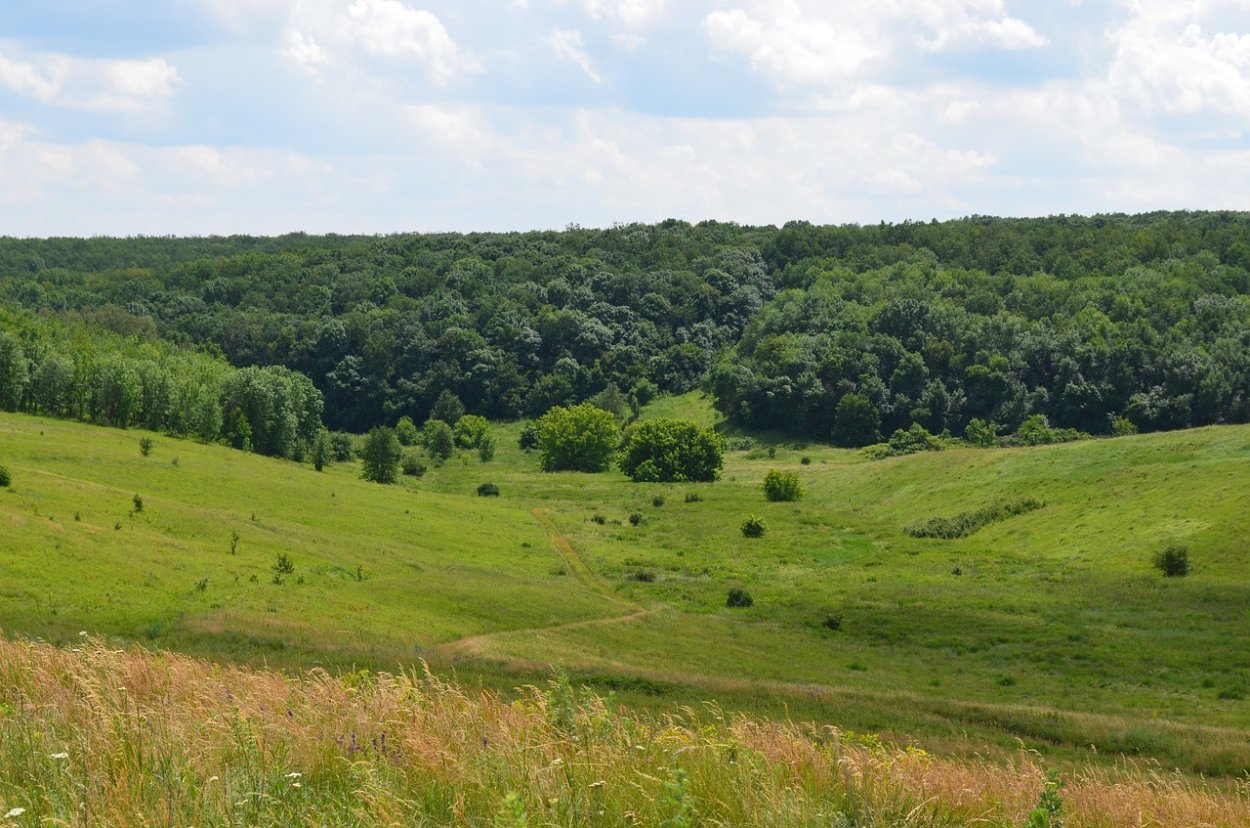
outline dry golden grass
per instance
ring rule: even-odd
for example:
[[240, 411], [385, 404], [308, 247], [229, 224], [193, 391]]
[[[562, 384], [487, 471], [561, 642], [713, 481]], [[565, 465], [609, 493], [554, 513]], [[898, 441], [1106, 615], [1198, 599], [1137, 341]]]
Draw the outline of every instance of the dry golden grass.
[[[459, 825], [1024, 826], [1046, 779], [1044, 769], [1027, 753], [1010, 765], [935, 758], [919, 751], [897, 749], [836, 729], [722, 716], [715, 706], [656, 719], [615, 711], [604, 700], [557, 681], [511, 701], [489, 693], [470, 693], [427, 673], [329, 675], [319, 670], [296, 676], [219, 665], [171, 654], [115, 649], [85, 637], [80, 647], [61, 649], [34, 643], [0, 641], [0, 816], [0, 825]], [[1134, 767], [1080, 772], [1064, 781], [1065, 825], [1115, 828], [1250, 825], [1250, 788], [1211, 786]]]

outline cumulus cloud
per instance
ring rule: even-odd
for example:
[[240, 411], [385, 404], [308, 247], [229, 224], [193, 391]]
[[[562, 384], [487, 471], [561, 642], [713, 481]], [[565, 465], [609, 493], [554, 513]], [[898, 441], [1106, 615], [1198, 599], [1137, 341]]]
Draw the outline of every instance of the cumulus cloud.
[[836, 5], [808, 0], [781, 0], [775, 3], [757, 0], [742, 7], [715, 10], [706, 16], [703, 28], [714, 51], [747, 55], [753, 68], [782, 82], [808, 84], [841, 80], [863, 74], [873, 63], [914, 47], [931, 52], [971, 48], [1026, 49], [1046, 46], [1047, 40], [1025, 21], [1008, 15], [1002, 0], [935, 0], [921, 4], [899, 0], [854, 0]]
[[315, 72], [330, 65], [349, 66], [372, 60], [390, 65], [391, 69], [380, 69], [375, 65], [371, 72], [387, 72], [411, 65], [421, 66], [436, 85], [445, 85], [456, 76], [477, 71], [481, 68], [466, 55], [437, 15], [398, 0], [290, 0], [292, 4], [282, 54], [297, 67]]
[[0, 50], [0, 84], [19, 94], [50, 105], [91, 110], [112, 111], [139, 109], [174, 95], [182, 82], [176, 67], [161, 58], [134, 60], [85, 59], [62, 54], [42, 53], [29, 56], [11, 57]]
[[[1237, 0], [1180, 3], [1129, 2], [1130, 16], [1108, 36], [1115, 52], [1107, 77], [1118, 93], [1149, 111], [1177, 113], [1196, 113], [1206, 110], [1245, 117], [1250, 116], [1250, 15], [1250, 3]], [[1241, 12], [1230, 18], [1243, 21], [1239, 31], [1209, 31], [1208, 20], [1218, 25], [1220, 12]]]

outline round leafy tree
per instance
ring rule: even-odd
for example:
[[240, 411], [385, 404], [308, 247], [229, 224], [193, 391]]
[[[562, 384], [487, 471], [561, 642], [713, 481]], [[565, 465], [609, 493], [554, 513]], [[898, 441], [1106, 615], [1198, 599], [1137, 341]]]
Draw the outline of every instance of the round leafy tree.
[[539, 437], [540, 465], [543, 471], [571, 470], [589, 472], [599, 472], [606, 469], [620, 440], [620, 433], [612, 414], [587, 402], [569, 407], [557, 406], [550, 409], [539, 421]]
[[489, 424], [486, 418], [478, 415], [466, 414], [456, 421], [453, 427], [454, 438], [457, 446], [469, 449], [478, 448], [483, 438], [489, 434]]
[[630, 432], [625, 444], [619, 464], [622, 471], [634, 480], [641, 482], [675, 482], [712, 481], [718, 478], [722, 465], [723, 446], [720, 436], [711, 428], [700, 429], [695, 423], [678, 419], [658, 418], [641, 422]]

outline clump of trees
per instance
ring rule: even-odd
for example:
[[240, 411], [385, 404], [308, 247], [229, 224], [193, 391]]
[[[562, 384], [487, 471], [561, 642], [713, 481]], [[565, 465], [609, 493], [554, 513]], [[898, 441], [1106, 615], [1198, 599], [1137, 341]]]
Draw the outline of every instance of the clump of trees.
[[601, 472], [608, 468], [619, 443], [621, 435], [615, 419], [611, 413], [589, 403], [570, 406], [554, 406], [538, 422], [540, 465], [543, 471], [566, 471]]
[[694, 423], [678, 419], [658, 418], [640, 422], [630, 430], [622, 448], [619, 463], [620, 470], [636, 482], [696, 482], [717, 480], [723, 465], [723, 444], [720, 435], [710, 428], [700, 428]]

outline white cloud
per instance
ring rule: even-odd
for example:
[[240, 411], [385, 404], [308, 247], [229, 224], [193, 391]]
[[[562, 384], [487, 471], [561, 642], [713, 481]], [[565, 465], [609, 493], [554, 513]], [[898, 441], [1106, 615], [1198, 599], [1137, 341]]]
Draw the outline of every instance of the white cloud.
[[748, 55], [753, 68], [783, 81], [808, 83], [834, 80], [851, 76], [872, 59], [889, 53], [889, 44], [870, 26], [837, 28], [827, 21], [807, 16], [794, 3], [780, 3], [772, 13], [753, 15], [741, 9], [712, 12], [705, 20], [705, 31], [714, 49]]
[[595, 70], [589, 55], [585, 50], [582, 34], [575, 30], [566, 30], [556, 28], [544, 41], [556, 56], [574, 63], [595, 83], [601, 82], [601, 78]]
[[753, 68], [783, 83], [816, 84], [834, 82], [865, 74], [873, 64], [917, 46], [926, 51], [937, 52], [968, 48], [1026, 49], [1044, 46], [1048, 41], [1025, 21], [1008, 15], [1002, 0], [931, 0], [922, 4], [901, 0], [856, 0], [835, 4], [805, 0], [748, 0], [744, 7], [714, 10], [704, 19], [704, 30], [715, 51], [747, 55]]
[[[411, 63], [423, 67], [429, 79], [439, 86], [447, 85], [455, 76], [478, 72], [481, 68], [465, 54], [439, 18], [428, 10], [413, 7], [399, 0], [288, 0], [292, 3], [282, 54], [299, 68], [315, 72], [330, 66], [360, 68], [365, 75], [378, 76], [400, 71]], [[378, 61], [391, 65], [382, 69]]]
[[585, 0], [584, 6], [587, 13], [594, 19], [614, 18], [628, 25], [641, 25], [662, 17], [666, 10], [666, 0]]
[[[1108, 74], [1111, 83], [1118, 93], [1148, 110], [1169, 113], [1197, 113], [1206, 110], [1250, 118], [1250, 18], [1243, 13], [1250, 10], [1250, 2], [1223, 1], [1175, 3], [1142, 2], [1129, 3], [1130, 15], [1124, 24], [1110, 33], [1109, 38], [1115, 52]], [[1209, 19], [1218, 21], [1218, 12], [1240, 11], [1243, 31], [1219, 31], [1208, 33], [1204, 24]]]
[[87, 59], [52, 53], [42, 53], [13, 59], [0, 52], [0, 84], [17, 93], [50, 105], [93, 110], [128, 110], [141, 108], [173, 95], [182, 83], [176, 68], [164, 59], [122, 60]]

